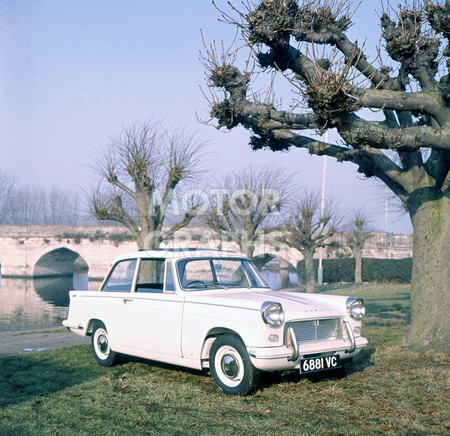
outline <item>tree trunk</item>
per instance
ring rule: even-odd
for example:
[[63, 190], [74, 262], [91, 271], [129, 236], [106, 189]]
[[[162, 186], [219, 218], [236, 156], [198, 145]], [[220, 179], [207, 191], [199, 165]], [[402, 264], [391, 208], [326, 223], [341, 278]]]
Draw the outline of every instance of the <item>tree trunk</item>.
[[284, 289], [289, 287], [290, 286], [289, 275], [289, 266], [288, 262], [284, 259], [280, 257], [280, 262], [279, 264], [280, 268], [281, 284], [281, 288]]
[[422, 200], [421, 205], [411, 214], [411, 218], [414, 231], [413, 242], [413, 260], [411, 302], [411, 323], [408, 338], [409, 342], [415, 348], [421, 350], [432, 348], [438, 349], [450, 353], [450, 327], [449, 322], [450, 294], [449, 290], [450, 272], [450, 199], [444, 197], [439, 199]]
[[162, 240], [161, 236], [161, 232], [153, 232], [142, 229], [139, 234], [136, 238], [137, 245], [139, 250], [146, 249], [156, 249], [160, 247]]
[[357, 250], [354, 252], [355, 256], [355, 284], [358, 284], [362, 282], [362, 250]]
[[240, 249], [242, 253], [250, 259], [252, 259], [254, 254], [255, 248], [253, 241], [247, 242], [246, 238], [245, 240], [241, 240], [239, 246], [240, 244]]
[[304, 251], [303, 253], [305, 262], [306, 278], [306, 292], [308, 293], [312, 293], [316, 292], [316, 287], [315, 274], [313, 258], [314, 252]]

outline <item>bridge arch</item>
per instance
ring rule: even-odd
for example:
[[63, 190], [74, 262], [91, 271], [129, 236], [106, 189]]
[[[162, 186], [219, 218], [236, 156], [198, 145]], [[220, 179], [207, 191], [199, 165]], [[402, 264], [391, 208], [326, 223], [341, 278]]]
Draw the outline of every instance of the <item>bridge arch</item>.
[[299, 287], [301, 283], [297, 275], [296, 266], [278, 254], [264, 253], [263, 254], [256, 256], [252, 259], [255, 264], [271, 288], [275, 290], [295, 287]]
[[76, 252], [64, 247], [53, 250], [41, 256], [34, 266], [33, 275], [35, 277], [43, 278], [47, 277], [71, 277], [75, 274], [87, 274], [89, 270], [89, 267], [86, 261]]

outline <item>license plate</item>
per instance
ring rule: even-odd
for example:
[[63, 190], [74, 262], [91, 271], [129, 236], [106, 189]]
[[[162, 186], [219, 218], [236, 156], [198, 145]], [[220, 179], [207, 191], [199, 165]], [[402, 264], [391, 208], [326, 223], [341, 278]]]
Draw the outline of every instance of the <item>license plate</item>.
[[308, 373], [326, 370], [333, 369], [341, 367], [340, 359], [339, 355], [333, 355], [331, 356], [302, 359], [300, 361], [300, 373], [305, 374], [303, 373]]

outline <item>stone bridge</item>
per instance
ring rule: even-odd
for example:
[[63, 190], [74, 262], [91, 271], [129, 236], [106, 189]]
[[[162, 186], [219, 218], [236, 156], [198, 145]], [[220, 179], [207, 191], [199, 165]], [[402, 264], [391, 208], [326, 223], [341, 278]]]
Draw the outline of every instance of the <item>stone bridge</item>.
[[[69, 276], [79, 272], [88, 272], [91, 279], [104, 278], [115, 256], [136, 250], [137, 246], [128, 231], [122, 227], [60, 226], [0, 226], [0, 273], [4, 276], [39, 277]], [[372, 234], [372, 238], [367, 241], [364, 253], [364, 257], [393, 258], [412, 257], [412, 235], [395, 235], [381, 232]], [[208, 228], [195, 227], [180, 230], [164, 247], [197, 247], [238, 251], [238, 245], [229, 242], [223, 243]], [[267, 259], [274, 259], [280, 267], [295, 266], [302, 257], [296, 250], [279, 244], [272, 238], [268, 238], [256, 245], [255, 256]], [[322, 254], [324, 258], [336, 257], [336, 252]], [[348, 249], [343, 248], [341, 255], [349, 255]], [[345, 241], [345, 234], [337, 236]]]

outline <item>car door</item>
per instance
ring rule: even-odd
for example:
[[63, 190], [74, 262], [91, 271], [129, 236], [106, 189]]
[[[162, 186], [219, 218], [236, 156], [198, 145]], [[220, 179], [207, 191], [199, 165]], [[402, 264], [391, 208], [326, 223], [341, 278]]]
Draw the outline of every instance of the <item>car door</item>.
[[95, 309], [94, 317], [100, 320], [104, 323], [109, 334], [112, 347], [117, 349], [125, 346], [129, 343], [131, 331], [127, 327], [130, 323], [129, 315], [133, 315], [127, 309], [127, 303], [131, 300], [131, 296], [136, 273], [137, 259], [126, 259], [120, 261], [114, 265], [102, 286], [101, 291], [95, 296], [95, 300], [92, 305]]
[[127, 318], [130, 322], [127, 335], [129, 339], [127, 346], [136, 350], [142, 350], [157, 355], [181, 356], [181, 331], [183, 304], [183, 297], [175, 292], [171, 262], [164, 259], [148, 259], [140, 259], [134, 292], [132, 292], [126, 306]]

